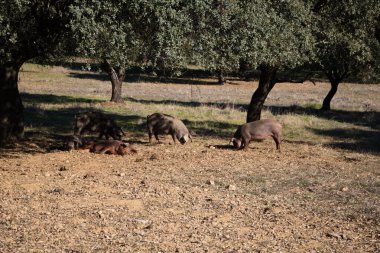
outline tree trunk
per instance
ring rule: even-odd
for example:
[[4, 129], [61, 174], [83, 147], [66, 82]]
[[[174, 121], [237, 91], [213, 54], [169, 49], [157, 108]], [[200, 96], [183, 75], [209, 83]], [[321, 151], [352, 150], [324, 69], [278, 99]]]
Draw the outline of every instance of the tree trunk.
[[223, 71], [222, 70], [218, 70], [218, 84], [223, 85], [225, 84], [225, 78], [223, 74]]
[[257, 121], [255, 120], [260, 120], [261, 116], [261, 112], [265, 101], [269, 93], [276, 83], [275, 78], [276, 73], [277, 69], [276, 67], [265, 66], [261, 66], [260, 69], [260, 74], [259, 85], [253, 95], [250, 103], [248, 108], [247, 117], [247, 123], [250, 122]]
[[331, 71], [325, 71], [325, 73], [327, 76], [331, 84], [331, 88], [324, 100], [323, 103], [321, 110], [326, 111], [330, 110], [330, 104], [332, 99], [336, 93], [338, 88], [338, 86], [342, 80], [346, 77], [347, 73], [348, 73], [347, 70], [343, 71], [333, 70], [329, 70]]
[[125, 67], [119, 67], [116, 71], [108, 60], [104, 60], [104, 63], [105, 69], [110, 79], [112, 86], [112, 91], [111, 100], [109, 101], [116, 102], [121, 102], [123, 101], [122, 96], [122, 84], [125, 77]]
[[4, 144], [9, 141], [13, 139], [21, 139], [24, 135], [24, 128], [23, 107], [20, 95], [18, 88], [18, 77], [20, 68], [22, 64], [12, 63], [8, 63], [0, 66], [0, 144]]
[[336, 93], [338, 88], [339, 82], [338, 80], [332, 80], [334, 81], [330, 81], [331, 85], [331, 88], [326, 97], [324, 98], [323, 103], [321, 110], [327, 111], [331, 109], [330, 106], [331, 101], [334, 96]]

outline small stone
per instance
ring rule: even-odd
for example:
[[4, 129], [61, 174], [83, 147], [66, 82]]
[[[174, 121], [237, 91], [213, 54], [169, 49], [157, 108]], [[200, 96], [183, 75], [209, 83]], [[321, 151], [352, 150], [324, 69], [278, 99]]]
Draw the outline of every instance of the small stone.
[[216, 147], [211, 145], [208, 147], [211, 149], [216, 149]]
[[101, 211], [99, 211], [95, 214], [97, 214], [99, 218], [103, 218], [104, 216], [103, 212]]
[[158, 158], [159, 157], [155, 154], [151, 155], [149, 159], [152, 160], [157, 160]]
[[235, 191], [236, 190], [236, 186], [234, 185], [229, 185], [226, 187], [228, 190]]
[[215, 185], [215, 181], [213, 180], [208, 180], [206, 183], [210, 185]]
[[325, 235], [328, 237], [339, 239], [341, 239], [341, 235], [337, 233], [333, 232], [329, 232]]
[[118, 176], [123, 177], [125, 176], [125, 173], [118, 173]]
[[347, 187], [343, 187], [341, 190], [341, 191], [346, 192], [350, 189]]
[[48, 173], [43, 174], [47, 177], [50, 177], [50, 174]]
[[62, 193], [64, 190], [61, 188], [54, 188], [49, 190], [46, 192], [52, 194], [55, 193]]
[[60, 166], [58, 170], [61, 171], [67, 171], [67, 168], [64, 166]]

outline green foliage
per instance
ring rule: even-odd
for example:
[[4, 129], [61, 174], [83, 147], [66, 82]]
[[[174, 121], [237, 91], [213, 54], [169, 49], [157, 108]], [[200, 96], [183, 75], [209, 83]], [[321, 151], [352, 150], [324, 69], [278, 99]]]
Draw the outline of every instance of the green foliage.
[[137, 0], [130, 1], [126, 0], [120, 1], [103, 1], [89, 0], [85, 1], [77, 0], [70, 10], [74, 13], [74, 19], [72, 20], [71, 27], [75, 33], [75, 38], [78, 45], [77, 52], [94, 58], [110, 60], [114, 66], [121, 67], [125, 67], [138, 64], [150, 64], [157, 65], [158, 62], [170, 65], [183, 63], [184, 32], [186, 31], [186, 16], [184, 12], [183, 1], [179, 0], [167, 1], [159, 0], [155, 1]]
[[310, 61], [313, 57], [314, 39], [312, 32], [312, 27], [313, 17], [311, 11], [311, 6], [304, 1], [281, 1], [279, 0], [265, 1], [258, 0], [254, 1], [242, 0], [240, 2], [241, 14], [240, 19], [241, 25], [241, 40], [242, 56], [249, 62], [251, 66], [258, 66], [263, 65], [275, 67], [283, 67], [292, 68]]
[[328, 1], [316, 14], [317, 19], [315, 31], [315, 35], [317, 39], [316, 55], [317, 55], [316, 61], [328, 75], [339, 77], [343, 77], [349, 75], [356, 75], [360, 71], [366, 70], [367, 71], [374, 67], [379, 53], [380, 44], [375, 35], [380, 9], [380, 5], [379, 1], [371, 0], [345, 0], [337, 4], [332, 1]]
[[232, 70], [238, 68], [241, 51], [240, 43], [241, 37], [241, 29], [242, 29], [239, 17], [241, 14], [241, 10], [239, 7], [238, 1], [224, 0], [209, 1], [201, 0], [194, 0], [189, 2], [189, 12], [191, 16], [192, 25], [193, 51], [192, 57], [193, 61], [212, 70]]
[[42, 59], [46, 61], [54, 55], [60, 55], [67, 49], [63, 38], [67, 38], [69, 31], [66, 26], [69, 20], [68, 1], [60, 0], [56, 1], [50, 0], [42, 0], [38, 1], [26, 0], [0, 0], [0, 64], [15, 62], [22, 63], [29, 59], [38, 58]]

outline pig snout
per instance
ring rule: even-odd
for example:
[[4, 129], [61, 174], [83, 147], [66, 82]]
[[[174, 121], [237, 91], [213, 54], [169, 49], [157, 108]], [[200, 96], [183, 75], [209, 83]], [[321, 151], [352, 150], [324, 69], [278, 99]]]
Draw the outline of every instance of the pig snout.
[[230, 143], [234, 144], [233, 145], [236, 149], [240, 148], [241, 144], [241, 140], [236, 138], [232, 138], [230, 142]]
[[179, 139], [180, 143], [183, 144], [184, 144], [188, 142], [190, 138], [189, 139], [189, 135], [185, 135]]

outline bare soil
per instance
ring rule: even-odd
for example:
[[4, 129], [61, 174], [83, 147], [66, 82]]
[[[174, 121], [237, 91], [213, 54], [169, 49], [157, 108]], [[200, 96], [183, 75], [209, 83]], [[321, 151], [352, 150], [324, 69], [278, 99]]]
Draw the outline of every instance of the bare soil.
[[316, 145], [283, 143], [283, 153], [278, 153], [272, 140], [252, 144], [248, 152], [231, 150], [225, 140], [217, 139], [196, 140], [186, 145], [170, 145], [167, 138], [164, 144], [149, 145], [142, 138], [136, 143], [140, 153], [124, 156], [98, 155], [83, 151], [51, 151], [47, 154], [37, 146], [29, 143], [29, 148], [38, 153], [18, 155], [17, 150], [0, 159], [0, 204], [0, 252], [376, 252], [380, 249], [379, 204], [379, 156], [344, 152]]
[[[139, 153], [120, 156], [91, 154], [87, 151], [62, 151], [63, 140], [45, 135], [60, 135], [59, 121], [47, 128], [50, 132], [46, 134], [44, 126], [28, 126], [28, 139], [0, 151], [0, 252], [354, 252], [380, 252], [380, 162], [378, 142], [367, 140], [373, 152], [361, 149], [359, 138], [353, 138], [348, 146], [336, 146], [306, 138], [282, 142], [282, 153], [276, 152], [273, 139], [251, 143], [249, 151], [236, 151], [227, 145], [229, 140], [223, 136], [199, 134], [193, 142], [185, 145], [172, 145], [169, 137], [163, 139], [163, 144], [149, 144], [145, 135], [131, 133], [125, 140], [136, 145]], [[142, 100], [163, 99], [171, 101], [198, 101], [202, 103], [236, 99], [236, 103], [246, 103], [256, 84], [242, 83], [230, 83], [223, 87], [216, 86], [148, 83], [135, 83], [125, 87], [132, 101], [122, 106], [134, 106], [138, 109], [145, 105]], [[65, 69], [53, 69], [51, 76], [36, 77], [24, 71], [20, 89], [31, 94], [49, 94], [55, 92], [64, 95], [88, 96], [88, 92], [105, 99], [110, 85], [104, 81], [62, 77], [57, 82], [57, 76], [73, 73]], [[352, 115], [366, 115], [368, 109], [373, 117], [379, 116], [379, 86], [372, 85], [360, 86], [345, 84], [334, 105], [358, 106], [361, 113], [348, 112], [348, 118], [339, 118], [340, 124], [346, 120], [367, 131], [366, 136], [380, 137], [376, 119], [368, 119], [360, 126], [361, 117], [352, 121]], [[325, 92], [310, 83], [301, 87], [287, 84], [276, 86], [267, 105], [284, 106], [320, 101], [319, 97]], [[59, 114], [59, 110], [71, 105], [46, 104], [38, 106], [32, 103], [37, 97], [31, 96], [26, 104], [27, 117], [38, 109], [42, 116]], [[328, 140], [344, 143], [346, 136], [334, 133]], [[287, 119], [288, 130], [293, 128], [289, 120], [302, 119], [302, 115], [293, 115]], [[355, 128], [347, 135], [353, 137], [359, 129]], [[47, 114], [49, 108], [55, 106], [51, 114]], [[157, 104], [164, 110], [167, 104]], [[100, 108], [109, 108], [106, 102]], [[368, 99], [368, 106], [362, 105]]]

